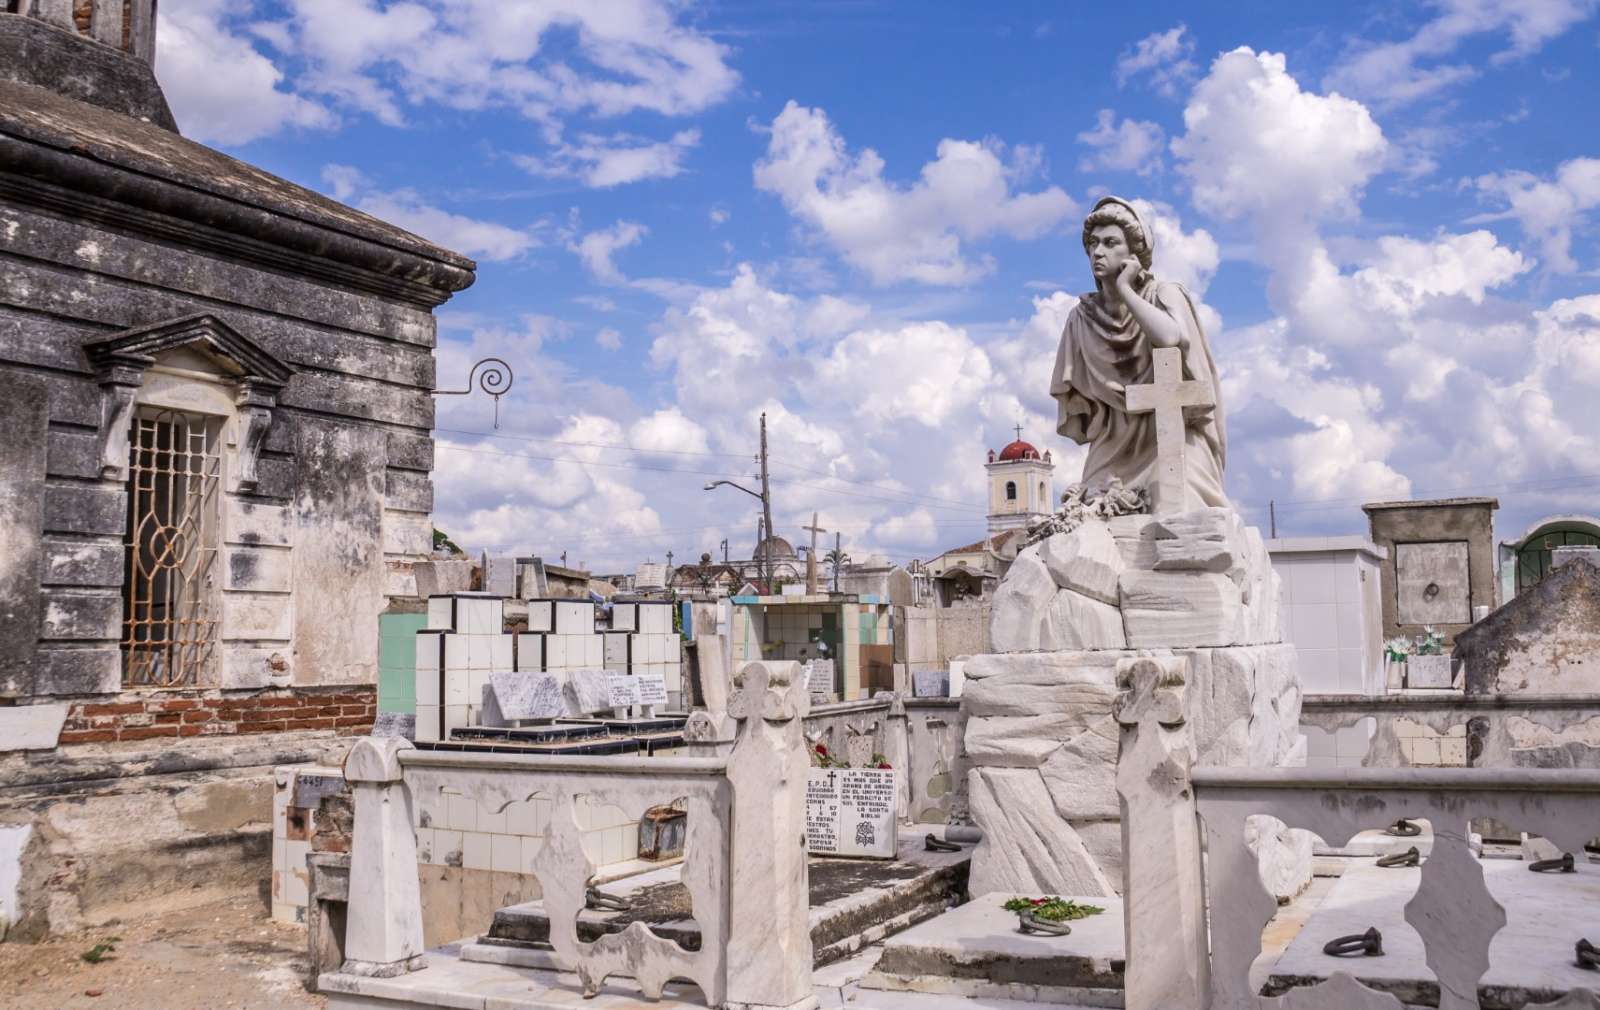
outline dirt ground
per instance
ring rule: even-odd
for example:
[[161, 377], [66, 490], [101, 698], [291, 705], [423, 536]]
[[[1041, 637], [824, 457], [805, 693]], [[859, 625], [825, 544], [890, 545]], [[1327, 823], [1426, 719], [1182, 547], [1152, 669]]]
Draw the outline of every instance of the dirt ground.
[[[159, 914], [37, 944], [0, 943], [0, 1006], [10, 1010], [197, 1010], [296, 1010], [326, 1007], [326, 1000], [306, 992], [302, 983], [307, 966], [305, 929], [271, 921], [258, 898], [240, 899]], [[115, 945], [98, 963], [87, 963], [81, 956], [103, 942]]]

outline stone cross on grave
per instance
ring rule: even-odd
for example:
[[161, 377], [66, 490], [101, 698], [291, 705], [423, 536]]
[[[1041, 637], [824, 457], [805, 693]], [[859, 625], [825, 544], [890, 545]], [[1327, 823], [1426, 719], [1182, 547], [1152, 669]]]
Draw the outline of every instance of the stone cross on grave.
[[1154, 379], [1153, 383], [1124, 387], [1127, 411], [1132, 414], [1155, 412], [1157, 446], [1156, 487], [1152, 489], [1156, 514], [1173, 514], [1185, 511], [1186, 493], [1186, 431], [1185, 408], [1215, 406], [1206, 383], [1182, 379], [1182, 351], [1174, 346], [1153, 348]]
[[807, 595], [816, 595], [819, 591], [817, 563], [817, 534], [828, 532], [818, 526], [818, 514], [814, 511], [811, 525], [801, 528], [811, 533], [810, 547], [807, 556], [806, 574], [807, 578]]

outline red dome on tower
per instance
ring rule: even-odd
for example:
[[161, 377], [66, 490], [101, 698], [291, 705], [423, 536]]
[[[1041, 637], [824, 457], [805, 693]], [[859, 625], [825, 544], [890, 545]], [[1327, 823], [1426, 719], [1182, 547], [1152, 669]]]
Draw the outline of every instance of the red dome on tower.
[[1000, 451], [998, 459], [1003, 462], [1022, 460], [1040, 460], [1041, 456], [1038, 450], [1031, 444], [1019, 438], [1005, 447]]

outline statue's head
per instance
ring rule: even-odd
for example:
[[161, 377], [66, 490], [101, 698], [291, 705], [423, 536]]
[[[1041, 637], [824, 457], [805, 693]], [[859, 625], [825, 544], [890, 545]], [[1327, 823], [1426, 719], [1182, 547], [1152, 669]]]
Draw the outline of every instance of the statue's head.
[[1097, 281], [1113, 279], [1129, 257], [1135, 258], [1144, 270], [1150, 270], [1153, 257], [1153, 242], [1148, 231], [1133, 206], [1121, 198], [1108, 196], [1099, 200], [1084, 221], [1082, 236], [1084, 248]]

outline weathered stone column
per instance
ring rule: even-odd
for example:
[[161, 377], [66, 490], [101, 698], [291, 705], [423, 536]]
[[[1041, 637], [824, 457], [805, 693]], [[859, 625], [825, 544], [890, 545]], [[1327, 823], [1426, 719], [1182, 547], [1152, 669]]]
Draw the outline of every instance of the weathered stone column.
[[1208, 954], [1199, 830], [1189, 772], [1192, 760], [1191, 741], [1184, 714], [1185, 656], [1123, 658], [1117, 665], [1118, 697], [1113, 708], [1120, 730], [1115, 784], [1119, 802], [1124, 855], [1125, 1003], [1127, 1010], [1200, 1010], [1208, 985]]
[[368, 738], [359, 739], [344, 762], [344, 774], [353, 791], [354, 821], [344, 963], [342, 972], [378, 977], [391, 977], [425, 967], [418, 865], [409, 794], [404, 787], [399, 754], [414, 746], [402, 738]]
[[739, 736], [729, 761], [728, 778], [733, 787], [730, 917], [725, 1008], [732, 1010], [810, 1010], [817, 1006], [811, 979], [813, 951], [810, 937], [808, 871], [805, 847], [805, 794], [809, 762], [801, 725], [810, 704], [798, 662], [748, 662], [737, 675], [728, 714], [740, 721]]

